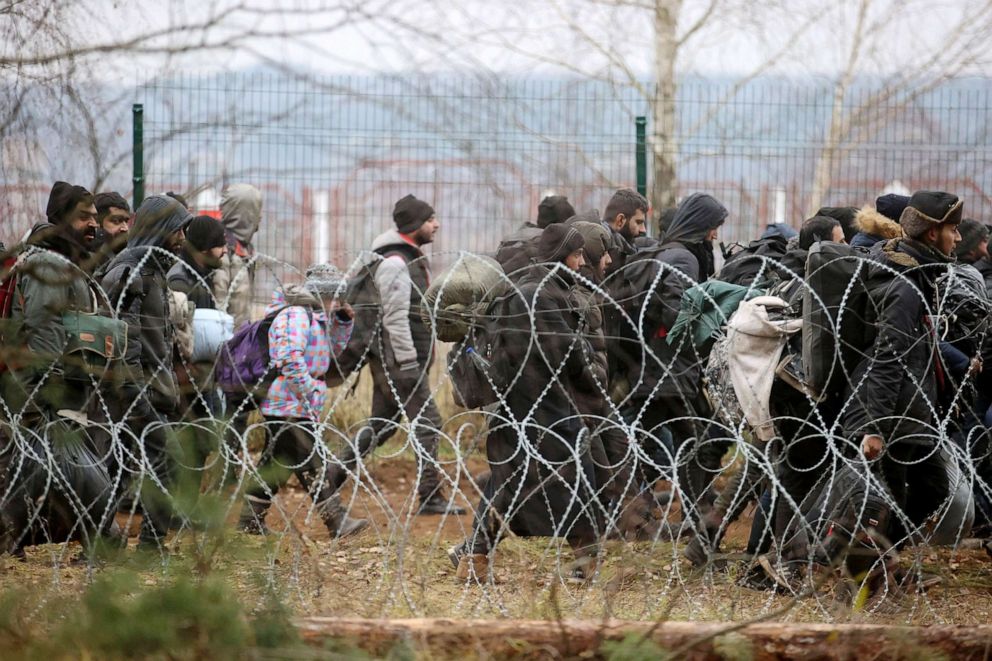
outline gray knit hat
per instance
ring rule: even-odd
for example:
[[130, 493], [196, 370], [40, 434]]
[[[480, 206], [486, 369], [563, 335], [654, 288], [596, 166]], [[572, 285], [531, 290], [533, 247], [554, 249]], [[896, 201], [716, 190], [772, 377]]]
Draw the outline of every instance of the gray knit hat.
[[347, 280], [344, 274], [336, 267], [330, 263], [312, 264], [306, 269], [304, 288], [318, 296], [343, 296], [347, 285]]

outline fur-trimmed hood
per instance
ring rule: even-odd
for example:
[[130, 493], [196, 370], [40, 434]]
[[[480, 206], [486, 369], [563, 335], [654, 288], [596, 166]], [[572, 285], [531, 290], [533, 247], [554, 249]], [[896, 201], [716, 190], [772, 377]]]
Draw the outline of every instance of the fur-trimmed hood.
[[894, 239], [903, 237], [903, 232], [899, 223], [885, 216], [869, 205], [859, 210], [855, 216], [855, 226], [859, 231], [882, 240]]

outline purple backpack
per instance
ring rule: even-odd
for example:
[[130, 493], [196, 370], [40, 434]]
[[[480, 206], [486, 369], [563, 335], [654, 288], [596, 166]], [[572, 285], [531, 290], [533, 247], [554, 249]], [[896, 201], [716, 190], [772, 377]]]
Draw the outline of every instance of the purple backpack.
[[[215, 378], [217, 385], [223, 392], [230, 408], [240, 408], [246, 405], [256, 408], [260, 406], [277, 375], [270, 359], [268, 334], [274, 319], [290, 305], [282, 307], [258, 321], [243, 323], [221, 349], [215, 365]], [[312, 312], [307, 308], [308, 317], [312, 320]]]

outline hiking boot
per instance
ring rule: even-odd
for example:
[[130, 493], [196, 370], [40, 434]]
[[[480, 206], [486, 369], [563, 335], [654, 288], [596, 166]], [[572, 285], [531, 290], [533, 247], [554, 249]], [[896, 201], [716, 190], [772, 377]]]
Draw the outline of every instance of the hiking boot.
[[736, 583], [738, 586], [757, 591], [774, 591], [777, 586], [775, 582], [760, 565], [752, 564], [747, 569], [744, 574], [737, 579]]
[[265, 517], [268, 510], [271, 505], [271, 501], [263, 498], [247, 495], [246, 498], [247, 502], [239, 518], [238, 526], [238, 530], [245, 533], [255, 535], [269, 535], [271, 531], [265, 523]]
[[369, 526], [369, 520], [350, 517], [336, 494], [317, 504], [317, 511], [332, 537], [342, 538], [358, 534]]
[[766, 553], [757, 557], [759, 565], [776, 586], [777, 591], [790, 594], [800, 593], [805, 588], [805, 575], [803, 570], [804, 566], [794, 562], [781, 564], [775, 564]]
[[466, 513], [465, 509], [455, 505], [442, 495], [440, 491], [434, 491], [430, 496], [426, 497], [421, 496], [420, 501], [420, 505], [417, 512], [418, 515], [447, 515], [460, 516]]
[[[471, 580], [478, 582], [483, 582], [487, 580], [489, 576], [489, 559], [487, 554], [465, 554], [460, 557], [456, 571], [456, 579], [460, 582]], [[497, 582], [494, 575], [493, 577], [494, 582]]]

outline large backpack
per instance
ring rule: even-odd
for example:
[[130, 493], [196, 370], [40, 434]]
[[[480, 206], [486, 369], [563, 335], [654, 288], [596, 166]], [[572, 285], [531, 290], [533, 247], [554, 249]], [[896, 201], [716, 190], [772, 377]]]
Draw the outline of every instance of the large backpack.
[[[244, 323], [222, 347], [219, 353], [215, 367], [215, 381], [224, 394], [229, 407], [236, 409], [248, 406], [255, 408], [260, 406], [277, 375], [270, 358], [268, 333], [274, 320], [282, 311], [291, 306], [286, 305], [280, 308], [258, 321]], [[308, 317], [312, 318], [312, 313], [307, 309]]]
[[[500, 323], [504, 316], [503, 312], [509, 296], [519, 295], [514, 291], [503, 293], [489, 301], [479, 305], [468, 332], [462, 341], [447, 354], [447, 365], [452, 381], [453, 398], [458, 405], [468, 409], [479, 408], [499, 402], [499, 393], [505, 394], [505, 386], [508, 381], [504, 372], [505, 362], [501, 357], [500, 349], [505, 338], [500, 332]], [[520, 366], [511, 366], [515, 369]]]
[[765, 260], [779, 261], [786, 255], [788, 242], [781, 237], [774, 236], [753, 241], [746, 247], [730, 256], [715, 277], [724, 282], [745, 286], [751, 285], [758, 274], [763, 268], [766, 278], [772, 265]]
[[339, 353], [331, 356], [331, 363], [325, 378], [328, 385], [332, 387], [341, 385], [353, 374], [359, 372], [372, 356], [376, 354], [382, 323], [381, 298], [375, 280], [375, 273], [383, 258], [380, 254], [373, 253], [362, 258], [352, 270], [343, 299], [349, 303], [354, 311], [353, 330], [347, 346]]
[[817, 242], [809, 249], [806, 267], [806, 286], [803, 291], [802, 363], [807, 386], [821, 399], [844, 388], [852, 372], [863, 357], [870, 334], [867, 329], [870, 303], [868, 285], [871, 263], [866, 250], [845, 244], [829, 242]]

